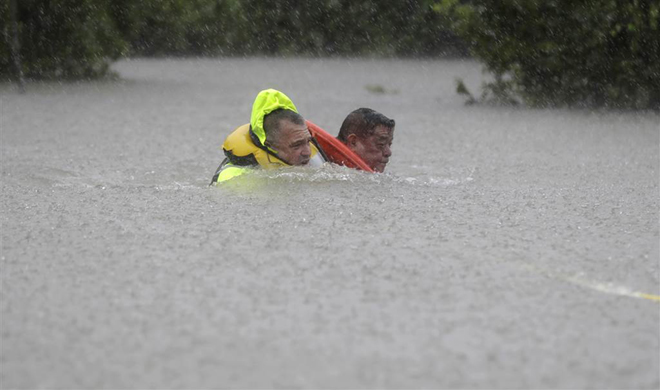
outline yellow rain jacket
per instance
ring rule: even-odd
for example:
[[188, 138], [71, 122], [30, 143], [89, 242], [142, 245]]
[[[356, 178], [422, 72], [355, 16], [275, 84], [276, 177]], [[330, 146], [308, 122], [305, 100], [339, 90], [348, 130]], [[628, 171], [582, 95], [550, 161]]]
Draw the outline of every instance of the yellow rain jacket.
[[[218, 168], [212, 180], [212, 184], [225, 181], [245, 173], [249, 168], [259, 166], [266, 169], [291, 166], [277, 156], [277, 151], [265, 146], [266, 134], [263, 125], [265, 115], [279, 109], [286, 109], [298, 112], [292, 101], [282, 92], [272, 89], [260, 91], [253, 104], [250, 123], [241, 126], [234, 130], [225, 140], [222, 147], [226, 157]], [[309, 144], [313, 155], [311, 161], [324, 163], [325, 160], [315, 140]]]

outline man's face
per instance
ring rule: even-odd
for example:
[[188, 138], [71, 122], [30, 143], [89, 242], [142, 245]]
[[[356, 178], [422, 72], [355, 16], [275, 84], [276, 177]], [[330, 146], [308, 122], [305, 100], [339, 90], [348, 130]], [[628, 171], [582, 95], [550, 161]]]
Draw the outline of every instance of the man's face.
[[298, 125], [288, 120], [282, 120], [280, 124], [280, 129], [276, 139], [270, 142], [271, 148], [275, 150], [282, 159], [291, 164], [298, 166], [307, 164], [311, 157], [311, 148], [310, 146], [311, 136], [305, 124]]
[[351, 150], [361, 157], [364, 162], [377, 172], [383, 172], [388, 162], [391, 155], [391, 146], [393, 139], [393, 129], [389, 129], [384, 126], [380, 125], [375, 128], [373, 133], [365, 138], [360, 138], [354, 134], [349, 134], [347, 145]]

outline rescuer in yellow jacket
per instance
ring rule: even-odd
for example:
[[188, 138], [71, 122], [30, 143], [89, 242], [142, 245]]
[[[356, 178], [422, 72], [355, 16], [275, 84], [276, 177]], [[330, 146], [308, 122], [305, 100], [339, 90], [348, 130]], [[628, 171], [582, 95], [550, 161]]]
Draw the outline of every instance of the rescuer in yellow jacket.
[[298, 112], [292, 101], [282, 92], [272, 89], [267, 89], [258, 94], [253, 104], [250, 123], [240, 126], [227, 137], [222, 146], [224, 153], [226, 157], [218, 168], [212, 180], [212, 184], [222, 182], [245, 173], [250, 167], [259, 167], [267, 169], [290, 166], [320, 166], [327, 160], [315, 139], [311, 136], [304, 119]]

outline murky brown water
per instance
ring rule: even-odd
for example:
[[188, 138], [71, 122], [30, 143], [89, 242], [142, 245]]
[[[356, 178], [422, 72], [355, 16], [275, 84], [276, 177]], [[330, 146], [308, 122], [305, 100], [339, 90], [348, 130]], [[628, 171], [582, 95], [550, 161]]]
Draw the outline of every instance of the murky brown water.
[[[458, 61], [415, 61], [230, 59], [224, 60], [136, 60], [117, 63], [121, 82], [29, 85], [29, 93], [20, 96], [9, 86], [0, 86], [2, 138], [1, 379], [2, 388], [216, 388], [220, 387], [409, 388], [657, 388], [660, 384], [660, 304], [638, 293], [660, 295], [659, 192], [660, 118], [657, 114], [465, 107], [453, 91], [454, 77], [463, 77], [474, 90], [482, 80], [478, 64]], [[233, 128], [249, 120], [251, 102], [258, 91], [269, 86], [285, 91], [305, 116], [335, 134], [347, 112], [365, 105], [397, 120], [393, 156], [386, 175], [370, 175], [335, 167], [262, 173], [242, 177], [219, 189], [206, 186], [221, 158], [219, 143]], [[371, 94], [366, 85], [382, 85], [389, 93]]]

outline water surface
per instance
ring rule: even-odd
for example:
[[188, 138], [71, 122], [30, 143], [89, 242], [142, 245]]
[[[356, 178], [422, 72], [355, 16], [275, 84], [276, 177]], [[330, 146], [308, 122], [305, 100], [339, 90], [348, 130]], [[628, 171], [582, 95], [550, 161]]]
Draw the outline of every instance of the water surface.
[[[478, 63], [457, 61], [255, 59], [210, 59], [202, 60], [130, 60], [113, 66], [123, 79], [116, 82], [29, 85], [25, 96], [6, 85], [0, 87], [2, 138], [1, 256], [2, 388], [214, 388], [218, 387], [449, 388], [657, 388], [660, 384], [660, 305], [638, 293], [660, 295], [659, 196], [660, 116], [652, 113], [571, 111], [464, 106], [452, 87], [457, 76], [475, 90], [483, 79]], [[338, 167], [265, 172], [239, 177], [221, 188], [207, 185], [222, 157], [219, 147], [227, 133], [249, 120], [251, 103], [259, 90], [271, 87], [287, 92], [303, 115], [334, 134], [347, 113], [358, 107], [371, 107], [397, 120], [392, 158], [386, 173], [371, 175]], [[367, 86], [382, 85], [387, 93], [373, 94]]]

